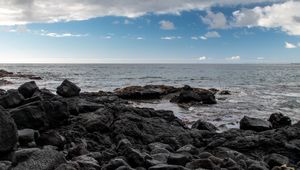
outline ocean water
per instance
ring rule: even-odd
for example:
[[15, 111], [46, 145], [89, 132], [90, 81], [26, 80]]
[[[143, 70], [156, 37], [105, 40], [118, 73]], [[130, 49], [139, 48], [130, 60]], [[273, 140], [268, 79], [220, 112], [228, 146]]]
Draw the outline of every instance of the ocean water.
[[[0, 68], [10, 71], [36, 75], [42, 77], [43, 80], [36, 81], [39, 86], [47, 88], [55, 92], [56, 87], [66, 78], [78, 84], [82, 89], [82, 91], [111, 91], [117, 88], [133, 85], [160, 84], [179, 86], [188, 85], [196, 87], [226, 89], [232, 91], [232, 95], [228, 96], [221, 96], [217, 95], [218, 100], [218, 104], [209, 106], [204, 106], [185, 108], [181, 108], [167, 101], [153, 101], [138, 103], [134, 104], [141, 107], [150, 107], [158, 109], [174, 110], [174, 114], [189, 124], [200, 118], [213, 123], [221, 129], [226, 129], [238, 126], [239, 120], [245, 115], [267, 119], [271, 113], [280, 112], [291, 117], [294, 122], [300, 121], [300, 65], [292, 64], [270, 64], [266, 65], [262, 64], [171, 64], [84, 64], [80, 65], [72, 64], [0, 64]], [[0, 88], [5, 89], [15, 88], [29, 80], [16, 78], [8, 78], [7, 80], [12, 81], [14, 85], [4, 86]]]

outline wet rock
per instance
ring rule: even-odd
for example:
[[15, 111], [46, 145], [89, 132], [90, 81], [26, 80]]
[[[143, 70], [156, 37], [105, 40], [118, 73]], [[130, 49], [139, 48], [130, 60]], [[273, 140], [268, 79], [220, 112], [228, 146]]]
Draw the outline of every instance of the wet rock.
[[158, 165], [156, 165], [149, 168], [149, 170], [187, 170], [185, 167], [177, 165], [160, 164]]
[[244, 117], [240, 122], [240, 129], [247, 130], [251, 130], [259, 132], [267, 130], [270, 130], [272, 127], [271, 123], [267, 121], [265, 121], [261, 119], [248, 117], [249, 116], [244, 116]]
[[182, 104], [183, 103], [190, 103], [194, 102], [204, 104], [216, 104], [216, 101], [215, 96], [211, 91], [203, 89], [193, 89], [189, 87], [190, 88], [186, 87], [179, 93], [179, 95], [174, 97], [169, 101], [176, 103]]
[[34, 140], [39, 137], [39, 132], [32, 129], [21, 129], [23, 130], [18, 130], [18, 140], [20, 144], [20, 145], [27, 146], [29, 146], [27, 145], [31, 143], [36, 141]]
[[18, 106], [21, 105], [24, 100], [24, 97], [16, 90], [8, 90], [6, 95], [0, 96], [0, 105], [5, 108], [13, 108]]
[[13, 72], [9, 72], [5, 70], [1, 69], [0, 72], [0, 77], [8, 77], [14, 74]]
[[58, 88], [57, 86], [57, 94], [64, 97], [72, 97], [79, 96], [79, 94], [81, 90], [78, 86], [66, 79], [62, 83]]
[[31, 149], [25, 149], [17, 151], [15, 154], [16, 158], [14, 163], [13, 161], [13, 167], [10, 168], [13, 170], [19, 170], [30, 169], [35, 170], [40, 169], [49, 170], [57, 168], [60, 164], [66, 163], [66, 161], [63, 154], [55, 150], [47, 149], [43, 149], [33, 148]]
[[186, 164], [186, 163], [190, 162], [192, 158], [189, 156], [182, 154], [173, 154], [173, 153], [169, 155], [167, 162], [169, 164], [176, 165], [180, 165], [185, 166]]
[[64, 145], [66, 144], [66, 140], [65, 137], [61, 136], [57, 131], [51, 130], [46, 132], [41, 133], [39, 138], [37, 138], [36, 143], [40, 146], [42, 146], [49, 145], [58, 147], [59, 149], [63, 149]]
[[18, 138], [17, 135], [17, 130], [16, 125], [14, 121], [11, 117], [8, 112], [6, 112], [0, 105], [0, 155], [1, 155], [0, 157], [9, 152], [13, 150], [17, 143]]
[[200, 130], [207, 130], [211, 132], [215, 132], [217, 129], [214, 125], [208, 122], [203, 121], [199, 119], [199, 120], [195, 122], [192, 126], [192, 128], [194, 128]]
[[0, 96], [2, 96], [6, 94], [7, 94], [6, 90], [0, 89]]
[[231, 92], [228, 90], [223, 90], [219, 92], [219, 95], [231, 95]]
[[276, 166], [281, 166], [289, 163], [289, 158], [281, 155], [279, 154], [274, 153], [265, 157], [265, 162], [270, 166], [268, 167], [272, 168]]
[[291, 124], [291, 119], [287, 116], [285, 116], [281, 113], [273, 113], [270, 117], [268, 121], [271, 122], [271, 123], [274, 129], [275, 128], [279, 128], [287, 126], [290, 126]]
[[37, 91], [39, 89], [38, 87], [34, 81], [30, 81], [32, 82], [27, 82], [22, 85], [18, 88], [19, 93], [23, 95], [25, 98], [29, 98], [32, 97], [36, 90]]

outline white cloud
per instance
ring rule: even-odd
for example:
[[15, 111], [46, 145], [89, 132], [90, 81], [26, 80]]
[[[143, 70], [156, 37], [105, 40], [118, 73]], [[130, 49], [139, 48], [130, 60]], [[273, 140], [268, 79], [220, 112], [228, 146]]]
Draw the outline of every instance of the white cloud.
[[224, 14], [220, 12], [216, 13], [214, 13], [210, 11], [208, 11], [206, 16], [205, 17], [201, 17], [203, 22], [209, 26], [209, 28], [214, 29], [226, 28], [227, 26], [227, 20]]
[[294, 44], [293, 43], [285, 42], [285, 48], [290, 49], [296, 48], [298, 47]]
[[194, 40], [198, 40], [198, 37], [194, 36], [192, 36], [191, 39]]
[[[98, 17], [109, 16], [121, 16], [131, 18], [142, 16], [149, 13], [162, 14], [179, 14], [183, 11], [198, 10], [205, 10], [215, 6], [250, 4], [260, 2], [276, 2], [281, 0], [221, 0], [157, 0], [153, 1], [149, 0], [74, 0], [53, 0], [49, 1], [43, 0], [0, 0], [0, 25], [20, 25], [30, 23], [49, 23], [65, 21], [84, 20]], [[217, 14], [218, 15], [209, 18], [218, 18], [214, 21], [210, 23], [212, 27], [222, 27], [224, 22], [218, 22], [223, 20], [221, 14]]]
[[211, 31], [213, 32], [207, 32], [205, 35], [206, 38], [220, 38], [221, 37], [219, 33], [215, 31]]
[[299, 48], [300, 47], [300, 43], [298, 43]]
[[70, 37], [85, 37], [88, 35], [86, 34], [79, 34], [65, 33], [57, 33], [53, 32], [47, 33], [48, 32], [43, 32], [39, 35], [45, 36], [57, 38]]
[[254, 27], [275, 28], [279, 28], [283, 31], [290, 35], [300, 35], [300, 11], [299, 13], [300, 5], [300, 1], [290, 0], [283, 3], [275, 4], [263, 7], [258, 6], [252, 9], [244, 9], [236, 11], [233, 14], [234, 19], [230, 26], [237, 27]]
[[207, 37], [203, 36], [200, 36], [200, 39], [205, 40], [207, 40]]
[[173, 24], [171, 21], [169, 21], [163, 20], [159, 22], [160, 26], [161, 29], [166, 30], [174, 30], [175, 28], [174, 22]]
[[262, 57], [257, 57], [257, 60], [264, 60], [266, 58]]
[[225, 59], [228, 60], [234, 60], [232, 61], [240, 60], [242, 58], [239, 56], [233, 56]]
[[138, 37], [135, 39], [140, 40], [144, 40], [144, 38], [142, 37]]
[[205, 56], [200, 57], [198, 59], [199, 61], [203, 61], [207, 59], [207, 57]]
[[182, 37], [180, 36], [164, 36], [166, 37], [161, 37], [161, 40], [169, 40], [182, 39]]

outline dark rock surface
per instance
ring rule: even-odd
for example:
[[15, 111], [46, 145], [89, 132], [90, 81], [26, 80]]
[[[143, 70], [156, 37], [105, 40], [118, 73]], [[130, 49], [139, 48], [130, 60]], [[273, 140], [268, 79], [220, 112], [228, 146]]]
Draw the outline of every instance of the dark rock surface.
[[[287, 116], [274, 113], [268, 121], [246, 117], [241, 120], [241, 129], [232, 129], [218, 134], [214, 125], [199, 119], [192, 128], [188, 127], [170, 111], [133, 107], [119, 92], [113, 93], [108, 92], [84, 93], [79, 94], [79, 90], [73, 85], [67, 83], [66, 95], [60, 96], [53, 94], [47, 89], [29, 88], [30, 93], [25, 100], [20, 91], [9, 91], [5, 96], [6, 110], [0, 107], [0, 169], [21, 169], [70, 170], [92, 169], [113, 170], [174, 170], [209, 169], [236, 170], [240, 169], [265, 170], [275, 168], [280, 169], [285, 167], [299, 168], [300, 154], [300, 122], [290, 126]], [[147, 89], [155, 89], [160, 98], [178, 98], [181, 93], [189, 93], [187, 99], [192, 103], [194, 102], [204, 104], [205, 97], [198, 97], [202, 95], [214, 98], [212, 92], [187, 86], [180, 88], [165, 86], [148, 86]], [[137, 98], [144, 99], [149, 97], [144, 97], [144, 93]], [[17, 96], [21, 96], [21, 100], [16, 100]], [[13, 92], [14, 96], [6, 97]], [[137, 99], [135, 95], [129, 99]], [[189, 99], [190, 95], [196, 98]]]
[[81, 90], [78, 86], [66, 79], [62, 83], [58, 88], [57, 86], [57, 94], [64, 97], [72, 97], [79, 96], [79, 94]]
[[35, 82], [33, 81], [29, 82], [27, 82], [22, 85], [18, 88], [19, 93], [23, 95], [25, 98], [29, 98], [32, 97], [33, 94], [39, 89]]
[[249, 116], [245, 116], [240, 122], [240, 129], [247, 130], [251, 130], [259, 132], [261, 131], [270, 130], [272, 128], [272, 124], [270, 122], [262, 120], [262, 119], [247, 117]]

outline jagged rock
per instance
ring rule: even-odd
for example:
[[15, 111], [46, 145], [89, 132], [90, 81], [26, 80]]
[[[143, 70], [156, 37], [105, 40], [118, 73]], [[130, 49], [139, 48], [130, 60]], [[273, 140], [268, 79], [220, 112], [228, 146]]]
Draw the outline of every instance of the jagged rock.
[[271, 154], [265, 157], [265, 162], [270, 166], [268, 167], [272, 168], [276, 166], [278, 166], [287, 165], [289, 162], [289, 158], [285, 156], [283, 156], [279, 154], [274, 153], [272, 154]]
[[51, 170], [56, 168], [61, 164], [66, 163], [66, 161], [64, 157], [64, 154], [59, 152], [55, 150], [47, 149], [43, 149], [33, 148], [31, 149], [26, 149], [20, 150], [15, 153], [15, 162], [13, 163], [13, 167], [10, 168], [13, 170], [36, 170], [40, 169], [47, 170]]
[[37, 138], [36, 142], [39, 146], [43, 146], [48, 145], [55, 146], [61, 149], [63, 148], [66, 143], [66, 141], [65, 137], [61, 136], [57, 131], [52, 130], [45, 132], [41, 133], [39, 138]]
[[18, 106], [21, 105], [24, 100], [24, 97], [16, 90], [9, 90], [8, 89], [7, 94], [0, 96], [0, 106], [1, 106], [7, 109], [8, 108], [13, 108]]
[[79, 96], [79, 94], [81, 90], [78, 86], [66, 79], [65, 79], [59, 87], [57, 87], [57, 94], [64, 97], [70, 97]]
[[32, 97], [36, 90], [37, 91], [39, 89], [35, 82], [33, 81], [29, 81], [31, 82], [27, 82], [22, 85], [18, 88], [19, 93], [23, 95], [25, 98], [29, 98]]
[[271, 122], [271, 123], [274, 129], [275, 128], [280, 128], [286, 126], [290, 126], [292, 121], [291, 120], [288, 116], [285, 116], [281, 113], [273, 113], [270, 117], [268, 121]]
[[32, 129], [21, 129], [23, 130], [18, 130], [18, 140], [20, 144], [26, 146], [31, 143], [36, 141], [34, 140], [39, 137], [39, 132]]
[[100, 166], [98, 162], [98, 161], [93, 158], [86, 155], [81, 155], [83, 156], [79, 156], [72, 159], [72, 161], [73, 161], [79, 164], [80, 168], [83, 169], [91, 169], [100, 170], [101, 167]]
[[9, 152], [13, 150], [17, 143], [18, 138], [16, 125], [14, 121], [8, 113], [0, 106], [0, 155], [1, 155], [0, 157]]
[[267, 130], [270, 130], [272, 127], [271, 123], [267, 121], [265, 121], [261, 119], [248, 117], [249, 116], [244, 116], [244, 117], [240, 122], [240, 129], [247, 130], [251, 130], [259, 132]]
[[192, 128], [194, 128], [200, 130], [207, 130], [211, 132], [215, 132], [217, 129], [214, 125], [208, 122], [203, 121], [199, 119], [199, 120], [195, 122], [192, 126]]

